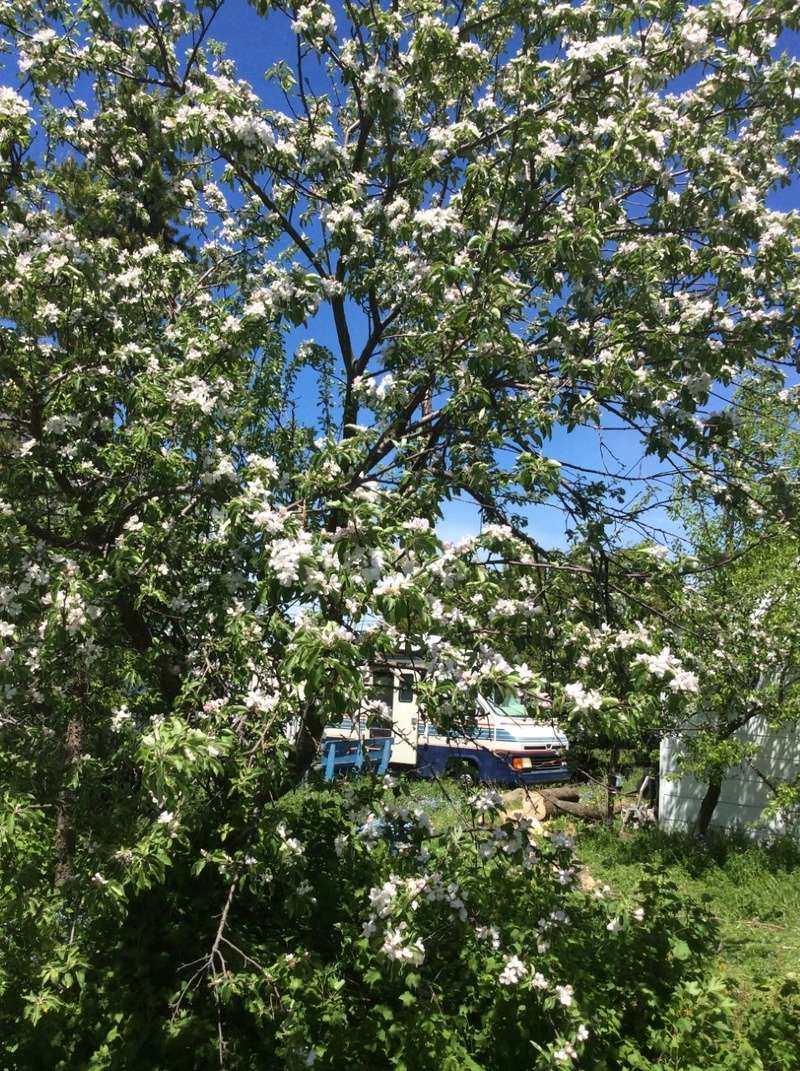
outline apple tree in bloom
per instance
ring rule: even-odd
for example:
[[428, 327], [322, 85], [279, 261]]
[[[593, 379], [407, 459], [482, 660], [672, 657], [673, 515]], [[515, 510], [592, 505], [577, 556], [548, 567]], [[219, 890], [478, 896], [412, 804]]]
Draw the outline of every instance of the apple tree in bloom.
[[[213, 36], [220, 2], [0, 2], [5, 83], [0, 89], [0, 756], [2, 767], [0, 1021], [14, 1067], [299, 1067], [550, 1067], [613, 1060], [620, 1037], [644, 1039], [654, 1008], [700, 967], [709, 925], [652, 882], [635, 905], [581, 891], [571, 843], [518, 821], [490, 822], [496, 801], [480, 796], [467, 829], [440, 835], [397, 788], [301, 789], [329, 721], [370, 706], [367, 665], [409, 645], [430, 666], [422, 702], [442, 726], [468, 721], [478, 691], [501, 687], [594, 717], [603, 704], [597, 669], [583, 663], [559, 688], [519, 654], [524, 630], [566, 557], [541, 545], [521, 511], [539, 503], [562, 511], [589, 539], [597, 562], [643, 517], [602, 470], [558, 463], [552, 434], [624, 425], [650, 457], [740, 515], [786, 515], [795, 490], [759, 451], [742, 449], [733, 408], [718, 404], [743, 377], [780, 389], [798, 354], [798, 218], [769, 208], [768, 195], [798, 172], [800, 65], [782, 52], [782, 32], [799, 24], [791, 0], [560, 4], [538, 1], [255, 4], [265, 32], [286, 41], [285, 58], [250, 86]], [[637, 695], [691, 704], [698, 681], [653, 628], [627, 643], [628, 618], [605, 620], [615, 681], [632, 674]], [[470, 499], [483, 518], [481, 534], [449, 545], [435, 531], [445, 501]]]

